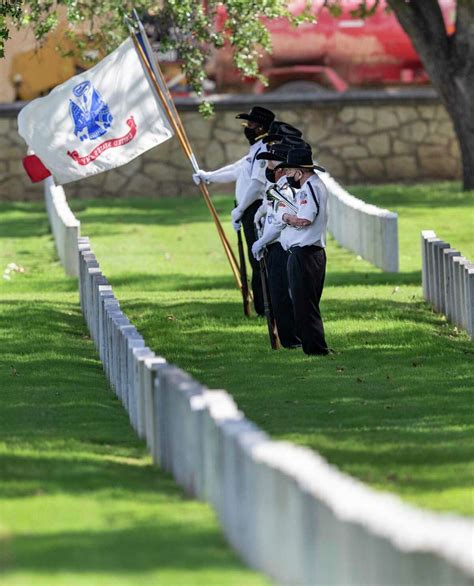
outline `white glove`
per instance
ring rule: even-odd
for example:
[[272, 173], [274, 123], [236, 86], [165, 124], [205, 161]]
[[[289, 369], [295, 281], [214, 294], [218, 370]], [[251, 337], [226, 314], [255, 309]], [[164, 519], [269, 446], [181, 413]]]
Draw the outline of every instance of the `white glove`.
[[263, 258], [265, 246], [264, 242], [263, 244], [261, 239], [258, 240], [253, 243], [252, 248], [252, 253], [254, 257], [257, 261], [259, 261]]
[[237, 207], [233, 209], [231, 213], [231, 217], [232, 225], [235, 231], [238, 232], [241, 228], [241, 218], [243, 214], [241, 210], [238, 205]]
[[241, 219], [243, 215], [243, 210], [238, 206], [234, 208], [231, 213], [232, 222], [240, 222]]
[[255, 213], [254, 220], [255, 225], [258, 227], [261, 219], [267, 214], [267, 205], [265, 200]]
[[204, 171], [199, 169], [197, 172], [192, 175], [193, 180], [196, 185], [199, 185], [199, 183], [203, 182], [207, 184], [211, 183], [210, 182], [209, 178], [209, 174]]
[[239, 221], [232, 221], [232, 223], [233, 229], [237, 232], [241, 230], [241, 222]]

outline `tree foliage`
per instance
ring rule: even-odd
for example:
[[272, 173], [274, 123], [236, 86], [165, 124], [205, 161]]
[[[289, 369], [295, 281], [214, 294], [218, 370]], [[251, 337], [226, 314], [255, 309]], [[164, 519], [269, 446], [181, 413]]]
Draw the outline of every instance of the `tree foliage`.
[[15, 1], [0, 1], [0, 58], [4, 56], [4, 49], [6, 40], [9, 38], [9, 20], [13, 20], [15, 22], [19, 22], [22, 13], [21, 6], [21, 0]]
[[[166, 0], [159, 2], [143, 0], [126, 1], [112, 0], [29, 0], [3, 3], [4, 18], [0, 17], [0, 56], [3, 56], [4, 44], [8, 36], [7, 15], [14, 26], [30, 26], [39, 42], [59, 25], [61, 9], [66, 12], [68, 27], [67, 36], [73, 39], [78, 51], [84, 51], [89, 46], [101, 47], [104, 53], [113, 50], [129, 34], [123, 18], [130, 14], [133, 8], [146, 18], [152, 18], [159, 31], [160, 51], [176, 50], [182, 63], [183, 71], [192, 90], [200, 96], [203, 92], [203, 82], [205, 78], [204, 66], [211, 51], [220, 48], [228, 41], [234, 49], [234, 62], [243, 75], [264, 79], [258, 70], [258, 59], [263, 52], [271, 50], [270, 37], [262, 19], [286, 17], [296, 25], [300, 22], [311, 18], [307, 10], [297, 17], [289, 14], [286, 0]], [[216, 24], [217, 10], [224, 7], [227, 14], [225, 30], [217, 30]]]
[[[79, 51], [94, 44], [105, 52], [116, 47], [128, 34], [123, 18], [134, 8], [140, 13], [151, 17], [159, 29], [160, 48], [164, 50], [175, 49], [180, 57], [185, 75], [192, 90], [201, 96], [205, 75], [204, 66], [211, 50], [220, 48], [228, 41], [234, 49], [234, 62], [243, 74], [262, 79], [258, 66], [258, 58], [262, 53], [271, 49], [270, 36], [263, 19], [286, 17], [296, 25], [303, 20], [311, 20], [312, 0], [306, 0], [307, 9], [297, 17], [290, 15], [286, 0], [161, 0], [157, 3], [146, 0], [125, 1], [113, 0], [0, 0], [0, 57], [11, 26], [31, 25], [39, 41], [58, 26], [60, 9], [65, 11], [69, 25], [69, 35], [75, 37]], [[393, 11], [401, 25], [412, 41], [433, 84], [437, 89], [452, 120], [461, 148], [464, 184], [465, 188], [474, 188], [474, 0], [457, 0], [455, 30], [447, 32], [439, 0], [386, 0], [386, 6]], [[352, 12], [354, 18], [368, 18], [380, 8], [382, 0], [359, 0]], [[341, 14], [342, 0], [324, 0], [323, 6], [335, 16]], [[216, 14], [221, 7], [225, 8], [227, 15], [224, 31], [216, 27]], [[208, 106], [204, 104], [200, 111], [209, 112]]]

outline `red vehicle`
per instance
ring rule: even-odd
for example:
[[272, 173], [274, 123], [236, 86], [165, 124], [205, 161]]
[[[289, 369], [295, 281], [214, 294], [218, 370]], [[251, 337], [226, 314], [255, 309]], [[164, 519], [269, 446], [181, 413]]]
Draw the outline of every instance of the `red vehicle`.
[[[251, 91], [258, 93], [266, 91], [312, 91], [325, 88], [342, 91], [350, 87], [420, 84], [428, 82], [428, 77], [410, 40], [401, 27], [393, 13], [386, 10], [386, 3], [382, 0], [375, 14], [364, 19], [353, 18], [350, 13], [360, 4], [359, 0], [341, 0], [341, 16], [333, 17], [327, 9], [323, 9], [324, 0], [314, 0], [312, 10], [317, 19], [315, 23], [304, 23], [296, 28], [290, 25], [287, 19], [276, 19], [265, 22], [271, 34], [273, 52], [264, 56], [260, 64], [261, 70], [269, 82], [268, 88], [253, 79], [246, 78], [243, 85], [241, 76], [233, 65], [230, 47], [216, 52], [209, 64], [208, 75], [216, 84], [216, 91], [223, 92], [230, 90]], [[454, 30], [455, 14], [455, 0], [439, 0], [448, 31]], [[294, 15], [304, 10], [305, 0], [295, 0], [288, 5]], [[225, 12], [221, 10], [219, 17], [221, 26], [225, 26]]]

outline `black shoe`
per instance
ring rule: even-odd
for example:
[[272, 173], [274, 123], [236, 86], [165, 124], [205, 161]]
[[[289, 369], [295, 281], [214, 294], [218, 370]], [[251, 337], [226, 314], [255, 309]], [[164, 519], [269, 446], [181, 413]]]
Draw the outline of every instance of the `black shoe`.
[[316, 352], [305, 352], [306, 355], [311, 356], [326, 356], [330, 354], [331, 353], [329, 349], [328, 350]]

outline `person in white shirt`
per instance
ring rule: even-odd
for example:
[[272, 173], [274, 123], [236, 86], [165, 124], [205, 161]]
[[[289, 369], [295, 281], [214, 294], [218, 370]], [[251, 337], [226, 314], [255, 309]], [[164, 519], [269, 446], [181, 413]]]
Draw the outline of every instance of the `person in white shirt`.
[[287, 161], [276, 166], [276, 170], [283, 170], [291, 186], [299, 190], [295, 195], [296, 213], [283, 203], [279, 203], [277, 211], [277, 219], [288, 225], [285, 229], [286, 237], [284, 245], [290, 252], [287, 265], [289, 287], [295, 315], [296, 332], [302, 343], [303, 351], [309, 355], [326, 355], [330, 351], [325, 339], [324, 328], [319, 306], [324, 284], [326, 264], [327, 194], [326, 187], [314, 170], [324, 171], [324, 169], [314, 164], [310, 150], [296, 148], [288, 152]]
[[[268, 151], [257, 155], [257, 159], [266, 161], [266, 175], [269, 189], [266, 193], [262, 204], [255, 216], [256, 226], [263, 222], [260, 238], [252, 245], [252, 252], [257, 260], [260, 260], [266, 251], [265, 256], [270, 300], [281, 344], [286, 348], [301, 347], [301, 342], [296, 334], [293, 308], [289, 292], [287, 270], [288, 252], [282, 248], [281, 240], [285, 238], [285, 232], [286, 224], [277, 220], [275, 213], [278, 201], [272, 197], [272, 193], [276, 196], [282, 195], [293, 202], [294, 191], [288, 186], [283, 170], [273, 171], [278, 162], [286, 161], [287, 154], [291, 147], [283, 144], [275, 144], [270, 146]], [[281, 186], [276, 185], [279, 179], [285, 179], [285, 185]]]
[[258, 263], [250, 251], [256, 238], [254, 227], [254, 217], [257, 210], [261, 205], [266, 185], [265, 170], [265, 162], [257, 160], [257, 154], [266, 151], [266, 147], [262, 140], [268, 133], [269, 128], [275, 117], [274, 113], [264, 107], [254, 106], [249, 113], [242, 113], [235, 117], [244, 121], [244, 133], [251, 146], [246, 156], [232, 164], [211, 172], [200, 170], [192, 176], [196, 185], [201, 181], [208, 183], [222, 183], [232, 181], [236, 181], [236, 206], [232, 211], [231, 215], [233, 227], [237, 231], [243, 227], [248, 250], [248, 256], [252, 269], [251, 283], [252, 287], [255, 311], [259, 316], [264, 316], [264, 307], [262, 287]]
[[[267, 144], [267, 151], [257, 155], [257, 159], [270, 161], [266, 164], [265, 174], [267, 181], [264, 198], [262, 204], [255, 214], [254, 222], [256, 223], [266, 215], [268, 202], [266, 196], [268, 189], [276, 183], [274, 177], [275, 173], [274, 169], [278, 162], [286, 161], [287, 152], [294, 148], [306, 148], [311, 150], [311, 146], [295, 133], [301, 134], [301, 131], [292, 126], [282, 122], [273, 122], [270, 128], [270, 133], [278, 124], [278, 134], [269, 134], [261, 140]], [[280, 170], [276, 172], [278, 179], [284, 178], [283, 184], [278, 186], [280, 190], [288, 189], [292, 198], [293, 193], [283, 172]], [[280, 147], [283, 146], [277, 158], [267, 158], [266, 153]], [[262, 241], [262, 248], [264, 244]], [[271, 141], [267, 140], [271, 138]]]

